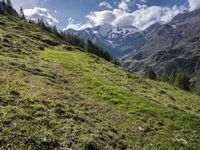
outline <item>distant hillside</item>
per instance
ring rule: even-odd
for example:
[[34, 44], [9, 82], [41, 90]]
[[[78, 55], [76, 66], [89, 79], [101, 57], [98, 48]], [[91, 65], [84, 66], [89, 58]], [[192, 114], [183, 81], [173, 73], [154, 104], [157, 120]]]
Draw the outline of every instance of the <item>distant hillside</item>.
[[93, 54], [82, 51], [80, 48], [68, 44], [57, 36], [46, 31], [37, 25], [15, 17], [0, 15], [0, 149], [33, 150], [73, 149], [100, 150], [151, 149], [200, 149], [200, 97], [180, 90], [168, 84], [149, 80], [137, 75], [131, 73]]

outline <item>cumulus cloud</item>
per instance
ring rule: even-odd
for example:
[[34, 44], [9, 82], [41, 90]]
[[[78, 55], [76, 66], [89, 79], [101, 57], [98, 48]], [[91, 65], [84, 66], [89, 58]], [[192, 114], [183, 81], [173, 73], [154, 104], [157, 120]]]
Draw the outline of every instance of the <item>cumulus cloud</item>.
[[128, 25], [132, 25], [137, 27], [142, 30], [146, 29], [146, 28], [154, 23], [159, 22], [168, 22], [175, 16], [182, 11], [182, 10], [183, 9], [176, 6], [171, 7], [173, 8], [168, 7], [164, 7], [156, 6], [147, 7], [146, 5], [138, 5], [138, 10], [136, 10], [132, 12], [127, 12], [123, 10], [119, 9], [108, 10], [102, 11], [93, 12], [86, 16], [91, 23], [95, 26], [97, 25], [110, 24], [114, 26]]
[[[174, 17], [178, 14], [182, 12], [187, 8], [183, 6], [177, 6], [175, 5], [171, 7], [165, 6], [166, 7], [160, 6], [148, 6], [144, 4], [147, 0], [140, 0], [140, 3], [141, 1], [143, 5], [139, 4], [136, 4], [138, 8], [137, 10], [131, 11], [129, 10], [130, 6], [136, 1], [130, 0], [122, 0], [118, 3], [118, 7], [111, 10], [96, 11], [89, 13], [86, 17], [88, 21], [86, 25], [78, 23], [77, 25], [82, 27], [83, 30], [85, 28], [84, 27], [101, 25], [105, 24], [109, 24], [115, 26], [131, 25], [135, 26], [141, 30], [145, 29], [151, 25], [157, 22], [167, 23]], [[73, 26], [70, 24], [68, 24], [68, 28], [75, 26], [76, 22], [73, 22]]]
[[90, 27], [94, 26], [90, 23], [89, 22], [85, 24], [79, 23], [77, 23], [74, 19], [70, 18], [68, 20], [68, 24], [66, 28], [65, 28], [62, 30], [73, 29], [78, 31], [84, 29], [85, 29], [89, 27]]
[[31, 19], [37, 21], [38, 19], [42, 19], [46, 22], [51, 25], [53, 25], [59, 22], [56, 18], [51, 15], [49, 11], [45, 8], [34, 7], [33, 9], [24, 9], [24, 13], [26, 17], [26, 18]]
[[118, 4], [118, 8], [122, 10], [127, 11], [129, 8], [129, 6], [131, 2], [131, 0], [120, 0], [122, 1]]
[[102, 11], [92, 12], [90, 14], [85, 17], [88, 18], [91, 23], [92, 21], [92, 24], [96, 25], [109, 24], [113, 22], [117, 17], [115, 13], [114, 13], [112, 9], [112, 11], [106, 10]]
[[103, 2], [102, 2], [98, 5], [101, 7], [103, 7], [107, 9], [112, 9], [114, 8], [110, 5], [111, 4], [105, 1]]
[[200, 0], [188, 0], [189, 6], [191, 11], [192, 10], [199, 9], [200, 7]]

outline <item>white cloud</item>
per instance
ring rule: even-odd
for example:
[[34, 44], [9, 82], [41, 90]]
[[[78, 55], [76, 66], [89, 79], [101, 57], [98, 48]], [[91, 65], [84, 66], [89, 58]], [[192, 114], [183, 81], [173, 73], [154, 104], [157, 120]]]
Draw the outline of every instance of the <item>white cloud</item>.
[[42, 19], [46, 22], [51, 25], [53, 25], [59, 22], [56, 18], [52, 16], [46, 8], [33, 7], [35, 8], [31, 9], [24, 9], [24, 13], [26, 17], [26, 18], [31, 19], [37, 21], [38, 19]]
[[192, 10], [199, 9], [200, 7], [200, 0], [188, 0], [189, 6], [191, 11]]
[[122, 1], [118, 4], [118, 8], [122, 10], [127, 11], [129, 8], [129, 6], [131, 2], [130, 0], [120, 0]]
[[96, 25], [109, 24], [113, 22], [116, 18], [117, 17], [115, 13], [113, 13], [113, 10], [106, 10], [102, 11], [92, 12], [90, 14], [85, 17], [88, 18], [91, 23], [92, 21], [92, 24]]
[[68, 24], [66, 28], [62, 29], [65, 30], [70, 29], [74, 29], [78, 31], [79, 30], [81, 30], [86, 28], [94, 26], [90, 23], [83, 24], [81, 23], [77, 23], [74, 19], [70, 18], [68, 20]]
[[175, 6], [171, 7], [173, 8], [168, 7], [154, 6], [148, 7], [145, 5], [138, 5], [138, 10], [131, 12], [127, 12], [123, 10], [119, 9], [107, 10], [103, 11], [99, 11], [90, 13], [87, 17], [90, 23], [91, 21], [93, 25], [95, 25], [110, 24], [114, 26], [123, 25], [132, 25], [137, 27], [141, 29], [142, 30], [146, 28], [152, 24], [156, 22], [168, 22], [175, 16], [179, 13], [182, 12], [182, 8]]
[[137, 10], [131, 11], [130, 10], [131, 6], [137, 1], [134, 0], [121, 0], [118, 4], [118, 8], [117, 8], [111, 10], [107, 10], [90, 12], [86, 17], [89, 23], [83, 24], [78, 23], [77, 26], [75, 20], [72, 27], [72, 24], [68, 24], [67, 28], [80, 27], [81, 25], [81, 29], [84, 29], [84, 27], [89, 27], [106, 24], [109, 24], [113, 26], [130, 25], [131, 25], [135, 26], [141, 30], [145, 29], [151, 25], [157, 22], [168, 23], [174, 17], [178, 14], [182, 12], [186, 9], [189, 9], [184, 6], [177, 6], [175, 5], [171, 7], [165, 6], [166, 7], [158, 6], [148, 6], [144, 4], [148, 0], [140, 0], [137, 2], [143, 2], [141, 6], [141, 4], [136, 4], [138, 8]]
[[107, 9], [112, 9], [114, 8], [110, 5], [111, 4], [105, 1], [103, 2], [102, 2], [98, 5], [101, 7], [103, 7]]

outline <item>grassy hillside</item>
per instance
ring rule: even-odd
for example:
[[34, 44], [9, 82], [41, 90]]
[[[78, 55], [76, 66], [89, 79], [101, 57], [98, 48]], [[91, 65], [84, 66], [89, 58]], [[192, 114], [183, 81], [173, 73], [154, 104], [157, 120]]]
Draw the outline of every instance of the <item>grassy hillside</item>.
[[117, 66], [91, 54], [85, 53], [78, 50], [79, 48], [73, 47], [69, 45], [64, 45], [64, 42], [46, 32], [42, 31], [39, 27], [14, 18], [0, 16], [0, 149], [6, 149], [10, 147], [23, 150], [30, 149], [85, 149], [89, 150], [100, 149], [116, 149], [114, 150], [132, 149], [200, 149], [200, 97], [185, 92], [165, 83], [152, 81], [130, 73]]

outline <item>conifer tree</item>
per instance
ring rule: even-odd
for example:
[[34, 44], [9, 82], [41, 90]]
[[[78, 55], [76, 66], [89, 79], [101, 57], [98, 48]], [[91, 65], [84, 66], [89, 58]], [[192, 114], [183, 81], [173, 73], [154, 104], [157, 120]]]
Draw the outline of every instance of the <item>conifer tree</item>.
[[0, 0], [1, 4], [0, 11], [1, 14], [6, 14], [7, 13], [6, 6], [6, 1], [4, 0]]
[[173, 69], [169, 77], [170, 84], [171, 82], [172, 84], [175, 82], [176, 76], [176, 71], [174, 70]]
[[6, 0], [5, 2], [7, 7], [12, 7], [12, 3], [11, 0]]
[[12, 15], [12, 11], [11, 13], [12, 9], [12, 4], [11, 0], [5, 0], [5, 13]]
[[184, 72], [179, 73], [176, 77], [175, 81], [175, 85], [183, 90], [188, 91], [190, 90], [190, 79], [188, 75]]
[[151, 67], [146, 67], [144, 71], [146, 77], [147, 77], [152, 80], [157, 80], [157, 75], [156, 74]]
[[25, 16], [22, 6], [21, 5], [20, 10], [19, 17], [23, 19], [26, 19]]
[[157, 75], [158, 80], [165, 82], [169, 82], [169, 78], [167, 74], [164, 72], [159, 75]]
[[6, 0], [4, 0], [2, 1], [3, 7], [3, 11], [5, 14], [6, 10]]

